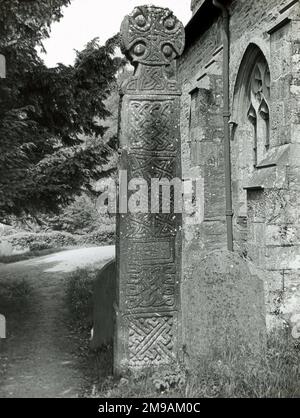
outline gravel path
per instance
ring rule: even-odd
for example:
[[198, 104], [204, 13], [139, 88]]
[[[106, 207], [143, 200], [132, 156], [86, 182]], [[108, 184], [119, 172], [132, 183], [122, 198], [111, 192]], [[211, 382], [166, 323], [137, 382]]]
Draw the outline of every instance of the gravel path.
[[80, 334], [70, 331], [68, 312], [64, 298], [64, 282], [67, 278], [69, 273], [79, 268], [92, 265], [100, 268], [110, 259], [114, 256], [114, 247], [102, 247], [66, 251], [51, 255], [7, 265], [0, 265], [0, 281], [11, 282], [22, 280], [32, 289], [25, 302], [16, 303], [16, 299], [11, 299], [0, 306], [0, 312], [6, 316], [7, 322], [7, 340], [0, 340], [0, 397], [24, 398], [43, 397], [80, 397], [84, 391], [90, 388], [95, 370], [91, 370], [86, 356], [80, 356]]

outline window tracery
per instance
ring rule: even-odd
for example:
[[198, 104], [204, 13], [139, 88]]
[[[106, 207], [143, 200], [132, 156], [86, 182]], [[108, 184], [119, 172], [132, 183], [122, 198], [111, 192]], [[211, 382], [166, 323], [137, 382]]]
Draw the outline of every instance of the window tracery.
[[250, 104], [247, 115], [249, 120], [253, 126], [254, 136], [254, 144], [253, 148], [254, 160], [254, 167], [256, 167], [263, 158], [270, 145], [270, 112], [268, 103], [270, 98], [270, 72], [266, 60], [261, 57], [255, 64], [250, 77], [249, 90], [249, 96]]

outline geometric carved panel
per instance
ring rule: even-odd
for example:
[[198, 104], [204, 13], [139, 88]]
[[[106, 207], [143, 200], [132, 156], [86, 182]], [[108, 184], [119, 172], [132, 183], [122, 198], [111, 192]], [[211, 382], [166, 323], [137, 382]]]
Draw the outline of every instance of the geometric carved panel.
[[127, 303], [126, 308], [131, 312], [144, 312], [174, 310], [176, 309], [176, 268], [174, 264], [172, 265], [159, 265], [147, 266], [147, 267], [138, 265], [129, 267], [127, 274], [125, 295]]
[[171, 212], [171, 214], [136, 214], [133, 216], [127, 215], [127, 222], [123, 226], [122, 234], [124, 238], [160, 238], [171, 237], [176, 235], [176, 222], [174, 222], [174, 216]]
[[130, 140], [130, 145], [132, 150], [152, 151], [156, 151], [160, 152], [165, 151], [176, 151], [176, 144], [174, 141], [174, 124], [170, 116], [170, 115], [174, 114], [174, 99], [172, 100], [159, 100], [155, 101], [137, 100], [130, 102], [130, 118], [129, 122]]
[[[146, 266], [144, 265], [166, 264], [171, 263], [175, 261], [175, 243], [173, 239], [166, 241], [159, 240], [153, 241], [129, 241], [126, 249], [128, 264], [137, 263], [140, 265]], [[136, 257], [138, 253], [138, 263]]]
[[129, 342], [128, 346], [129, 352], [129, 364], [133, 367], [144, 367], [148, 364], [153, 366], [157, 366], [165, 364], [170, 364], [175, 358], [175, 349], [174, 345], [175, 341], [175, 319], [171, 316], [166, 316], [132, 317], [132, 316], [128, 318], [129, 326]]
[[171, 180], [175, 177], [176, 169], [176, 153], [170, 153], [166, 154], [154, 152], [144, 152], [143, 154], [134, 152], [134, 153], [129, 152], [129, 177], [134, 178], [143, 178], [150, 184], [151, 179], [156, 178], [160, 179], [165, 178]]

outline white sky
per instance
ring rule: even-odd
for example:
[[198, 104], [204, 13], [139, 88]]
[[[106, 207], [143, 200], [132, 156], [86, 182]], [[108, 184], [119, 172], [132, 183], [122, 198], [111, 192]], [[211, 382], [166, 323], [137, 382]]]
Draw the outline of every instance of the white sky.
[[51, 37], [43, 43], [47, 51], [47, 55], [42, 55], [46, 65], [50, 67], [54, 66], [59, 62], [67, 65], [73, 63], [75, 56], [74, 49], [79, 50], [83, 49], [86, 43], [98, 36], [102, 44], [110, 37], [118, 32], [124, 16], [132, 11], [134, 7], [138, 5], [151, 4], [163, 7], [167, 7], [174, 11], [175, 15], [185, 24], [188, 22], [191, 16], [190, 7], [191, 0], [85, 0], [72, 0], [72, 3], [63, 11], [64, 15], [61, 21], [52, 25]]

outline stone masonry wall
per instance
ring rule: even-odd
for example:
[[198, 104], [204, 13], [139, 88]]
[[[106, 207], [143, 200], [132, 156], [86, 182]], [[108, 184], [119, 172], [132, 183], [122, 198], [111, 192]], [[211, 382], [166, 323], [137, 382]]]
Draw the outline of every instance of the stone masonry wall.
[[[222, 63], [220, 57], [220, 51], [216, 52], [215, 58], [210, 64], [207, 59], [206, 51], [215, 51], [220, 45], [220, 37], [219, 24], [215, 24], [212, 30], [203, 35], [201, 49], [196, 44], [185, 54], [184, 59], [180, 61], [179, 71], [183, 88], [181, 132], [182, 140], [182, 157], [183, 179], [200, 179], [200, 196], [202, 207], [195, 211], [195, 213], [184, 217], [184, 247], [196, 245], [201, 250], [219, 248], [221, 243], [225, 243], [226, 231], [224, 212], [224, 185], [223, 174], [224, 170], [223, 139], [222, 98]], [[204, 67], [209, 64], [208, 68]]]
[[[268, 318], [270, 328], [277, 317], [291, 322], [300, 311], [300, 223], [299, 218], [300, 194], [300, 2], [276, 0], [235, 0], [229, 3], [231, 55], [230, 68], [230, 95], [232, 114], [232, 154], [234, 201], [234, 230], [235, 250], [247, 256], [262, 269], [265, 280]], [[216, 10], [216, 18], [207, 30], [199, 30], [199, 36], [189, 43], [179, 63], [179, 75], [183, 90], [181, 123], [182, 137], [182, 156], [183, 174], [185, 178], [200, 178], [203, 207], [184, 217], [183, 228], [184, 242], [183, 255], [187, 255], [191, 248], [198, 248], [200, 254], [206, 248], [224, 248], [226, 244], [222, 105], [222, 57], [221, 20]], [[251, 44], [260, 50], [268, 63], [271, 75], [270, 96], [270, 147], [266, 154], [265, 166], [259, 169], [244, 169], [252, 157], [251, 126], [239, 122], [239, 114], [242, 110], [236, 96], [236, 84], [243, 57]], [[195, 12], [201, 13], [201, 2], [194, 2]]]

